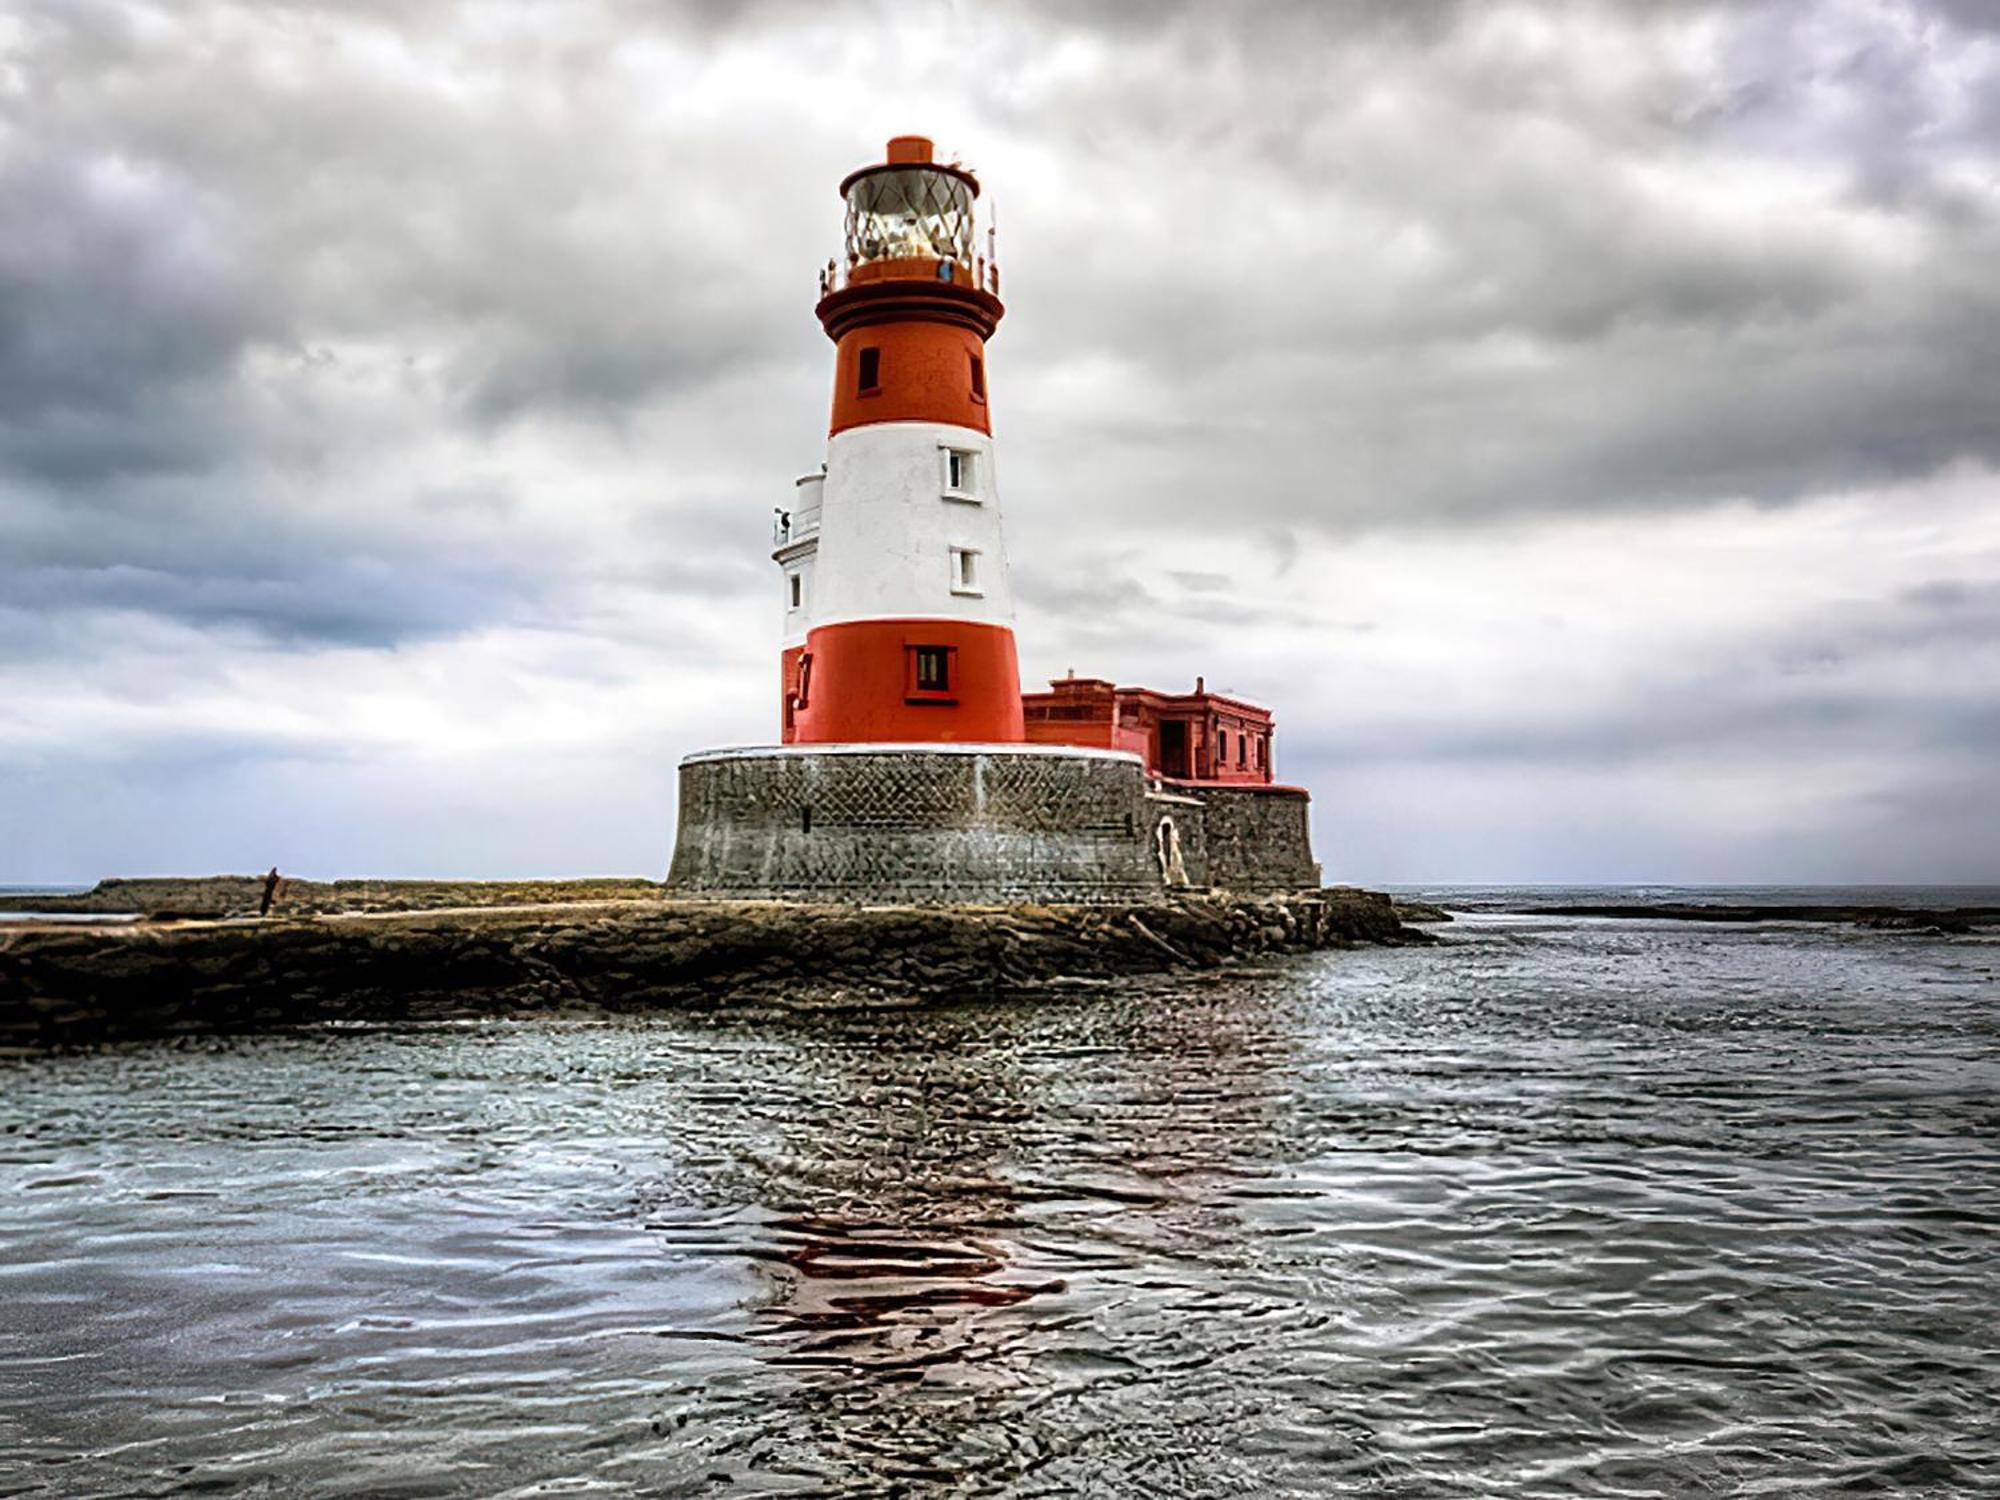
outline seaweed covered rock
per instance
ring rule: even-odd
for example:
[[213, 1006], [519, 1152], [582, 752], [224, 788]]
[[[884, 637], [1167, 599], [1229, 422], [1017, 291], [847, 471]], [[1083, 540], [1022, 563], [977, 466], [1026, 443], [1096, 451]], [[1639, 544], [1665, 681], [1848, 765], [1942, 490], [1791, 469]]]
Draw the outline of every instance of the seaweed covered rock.
[[342, 1021], [385, 1022], [569, 1010], [607, 1012], [768, 1002], [988, 997], [1056, 983], [1219, 965], [1249, 957], [1351, 945], [1425, 940], [1399, 922], [1387, 898], [1356, 890], [1293, 898], [1194, 897], [1140, 907], [855, 907], [793, 903], [623, 900], [245, 921], [139, 923], [117, 928], [47, 925], [0, 932], [0, 1045], [20, 1048]]

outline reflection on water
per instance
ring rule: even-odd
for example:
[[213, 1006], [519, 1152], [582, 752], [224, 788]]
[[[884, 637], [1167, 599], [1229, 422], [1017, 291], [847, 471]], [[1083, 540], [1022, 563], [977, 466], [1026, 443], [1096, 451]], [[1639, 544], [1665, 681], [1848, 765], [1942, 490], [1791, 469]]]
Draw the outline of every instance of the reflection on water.
[[14, 1063], [0, 1083], [0, 1492], [405, 1494], [909, 1492], [1425, 1495], [1971, 1493], [2000, 1486], [1991, 1408], [2000, 1394], [2000, 1065], [1993, 942], [1822, 931], [1725, 931], [1539, 920], [1472, 924], [1440, 950], [1339, 953], [1292, 968], [1041, 1003], [314, 1034]]

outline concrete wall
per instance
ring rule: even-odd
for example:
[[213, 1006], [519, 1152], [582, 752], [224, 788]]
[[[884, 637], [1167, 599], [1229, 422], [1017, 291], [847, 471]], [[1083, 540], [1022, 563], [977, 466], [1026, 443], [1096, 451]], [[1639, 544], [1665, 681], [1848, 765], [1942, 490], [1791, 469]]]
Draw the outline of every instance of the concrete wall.
[[[1126, 753], [1018, 745], [842, 746], [765, 747], [691, 755], [681, 766], [679, 831], [668, 885], [678, 894], [760, 898], [793, 897], [874, 902], [1121, 902], [1156, 898], [1168, 887], [1160, 856], [1159, 821], [1172, 818], [1188, 886], [1214, 884], [1220, 867], [1244, 891], [1316, 886], [1296, 873], [1313, 868], [1305, 843], [1304, 793], [1280, 795], [1281, 808], [1240, 808], [1236, 803], [1253, 795], [1220, 789], [1225, 844], [1218, 868], [1207, 825], [1216, 808], [1207, 796], [1154, 792], [1137, 758]], [[1261, 837], [1299, 843], [1258, 852]]]
[[1217, 786], [1190, 789], [1203, 805], [1203, 840], [1206, 878], [1211, 885], [1236, 892], [1318, 889], [1321, 871], [1311, 855], [1307, 792], [1298, 788]]

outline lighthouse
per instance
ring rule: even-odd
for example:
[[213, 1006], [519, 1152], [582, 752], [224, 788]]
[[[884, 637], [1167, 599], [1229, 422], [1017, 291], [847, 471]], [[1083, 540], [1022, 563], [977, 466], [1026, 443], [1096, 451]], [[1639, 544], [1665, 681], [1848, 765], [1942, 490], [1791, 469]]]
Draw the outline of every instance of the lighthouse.
[[888, 141], [884, 161], [851, 172], [839, 186], [845, 205], [844, 256], [823, 270], [817, 316], [835, 351], [829, 435], [824, 466], [798, 481], [793, 504], [778, 517], [773, 556], [780, 570], [785, 623], [780, 675], [782, 739], [785, 744], [1021, 743], [1026, 737], [997, 479], [986, 346], [1004, 313], [990, 244], [982, 254], [974, 221], [979, 184], [969, 170], [935, 160], [931, 140], [908, 135]]
[[1229, 691], [1158, 692], [1071, 673], [1041, 691], [1022, 694], [998, 487], [987, 346], [1004, 313], [990, 227], [982, 248], [975, 219], [980, 184], [960, 165], [937, 161], [930, 139], [904, 135], [839, 184], [846, 212], [844, 253], [823, 265], [815, 313], [835, 352], [826, 458], [777, 510], [773, 541], [782, 601], [779, 744], [732, 746], [690, 753], [679, 764], [679, 814], [668, 884], [679, 896], [861, 903], [1148, 901], [1174, 891], [1284, 892], [1318, 888], [1305, 790], [1275, 780], [1271, 712]]

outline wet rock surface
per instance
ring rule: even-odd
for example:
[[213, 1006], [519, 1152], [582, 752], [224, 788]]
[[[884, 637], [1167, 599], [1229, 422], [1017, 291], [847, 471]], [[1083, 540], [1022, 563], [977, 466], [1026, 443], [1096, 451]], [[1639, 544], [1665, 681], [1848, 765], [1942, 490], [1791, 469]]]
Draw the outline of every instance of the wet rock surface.
[[138, 1037], [255, 1031], [292, 1025], [761, 1004], [842, 1005], [1011, 994], [1344, 946], [1428, 941], [1402, 923], [1387, 896], [1334, 888], [1311, 896], [1264, 899], [1198, 897], [1137, 907], [863, 907], [629, 899], [404, 912], [349, 912], [276, 918], [148, 922], [112, 929], [46, 923], [0, 933], [0, 1047], [40, 1049]]
[[[530, 905], [580, 901], [661, 900], [665, 888], [660, 882], [628, 877], [543, 881], [349, 880], [316, 881], [283, 877], [273, 915], [304, 915], [366, 912], [400, 912], [465, 907]], [[59, 894], [10, 894], [4, 898], [9, 909], [54, 914], [130, 914], [161, 919], [255, 916], [259, 911], [265, 881], [262, 875], [223, 875], [204, 877], [105, 878], [89, 891]]]
[[1403, 922], [1439, 924], [1453, 921], [1452, 915], [1446, 908], [1430, 902], [1396, 897], [1392, 902], [1396, 914]]

